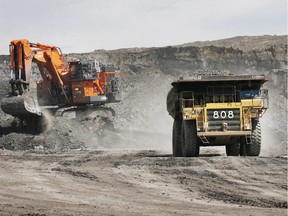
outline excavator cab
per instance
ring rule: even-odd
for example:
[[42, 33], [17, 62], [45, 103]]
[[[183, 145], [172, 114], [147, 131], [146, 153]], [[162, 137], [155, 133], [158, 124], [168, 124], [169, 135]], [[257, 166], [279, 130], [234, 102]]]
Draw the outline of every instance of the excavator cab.
[[85, 104], [101, 104], [108, 103], [117, 102], [121, 101], [119, 86], [119, 81], [118, 72], [114, 69], [106, 69], [105, 65], [101, 65], [95, 60], [91, 60], [83, 63], [78, 61], [69, 62], [69, 66], [71, 74], [71, 80], [72, 102], [74, 104], [82, 105]]

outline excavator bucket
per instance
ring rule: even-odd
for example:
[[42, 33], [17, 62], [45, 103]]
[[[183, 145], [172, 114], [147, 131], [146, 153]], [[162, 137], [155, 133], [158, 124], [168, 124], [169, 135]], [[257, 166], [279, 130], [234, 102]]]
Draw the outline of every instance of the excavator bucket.
[[38, 104], [38, 102], [29, 92], [18, 96], [3, 98], [1, 102], [1, 109], [6, 113], [13, 116], [18, 117], [24, 117], [24, 118], [32, 116], [41, 116], [41, 110]]

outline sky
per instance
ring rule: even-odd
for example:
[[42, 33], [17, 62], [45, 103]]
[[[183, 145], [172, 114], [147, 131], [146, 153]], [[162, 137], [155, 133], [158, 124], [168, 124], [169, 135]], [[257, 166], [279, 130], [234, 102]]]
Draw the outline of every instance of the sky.
[[197, 41], [214, 40], [238, 36], [271, 35], [287, 35], [287, 0], [24, 0], [0, 0], [0, 54], [8, 54], [10, 40], [27, 38], [30, 42], [49, 44], [60, 47], [63, 53], [73, 53], [89, 52], [99, 49], [109, 50], [113, 49], [137, 47], [157, 47], [180, 44]]

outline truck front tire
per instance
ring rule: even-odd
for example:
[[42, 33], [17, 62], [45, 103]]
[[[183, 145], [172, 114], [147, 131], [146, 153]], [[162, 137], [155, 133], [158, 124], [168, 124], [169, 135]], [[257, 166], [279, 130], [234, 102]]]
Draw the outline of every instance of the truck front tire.
[[260, 123], [258, 119], [253, 119], [252, 122], [252, 127], [251, 142], [247, 143], [247, 139], [245, 137], [241, 137], [241, 141], [240, 154], [242, 156], [258, 156], [260, 155], [261, 147], [261, 128]]
[[182, 124], [181, 134], [182, 142], [182, 156], [185, 157], [195, 157], [199, 156], [199, 146], [197, 143], [197, 139], [196, 122], [192, 120], [188, 120], [184, 121], [183, 119]]
[[174, 119], [173, 128], [172, 139], [173, 153], [173, 157], [181, 157], [182, 155], [182, 151], [181, 134], [181, 129], [182, 123], [180, 118], [176, 118]]
[[261, 127], [260, 123], [258, 119], [253, 119], [252, 122], [252, 129], [251, 144], [246, 144], [246, 152], [247, 156], [258, 156], [260, 155], [261, 147]]

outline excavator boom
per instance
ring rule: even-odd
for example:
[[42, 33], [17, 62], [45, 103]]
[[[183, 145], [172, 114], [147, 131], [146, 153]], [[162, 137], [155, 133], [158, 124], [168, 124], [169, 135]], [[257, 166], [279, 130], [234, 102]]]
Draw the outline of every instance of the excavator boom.
[[29, 90], [31, 71], [31, 63], [35, 62], [40, 70], [41, 75], [44, 81], [47, 82], [47, 76], [43, 69], [44, 67], [53, 80], [53, 84], [57, 89], [61, 89], [66, 98], [68, 102], [68, 98], [64, 91], [64, 87], [69, 81], [68, 77], [69, 73], [68, 64], [64, 62], [64, 57], [59, 48], [45, 44], [35, 43], [31, 43], [25, 39], [20, 40], [13, 40], [10, 44], [10, 64], [11, 78], [10, 76], [11, 93], [10, 97], [3, 99], [1, 105], [2, 110], [6, 113], [15, 116], [26, 116], [41, 115], [41, 110], [38, 104], [38, 101], [35, 94], [31, 93]]

